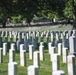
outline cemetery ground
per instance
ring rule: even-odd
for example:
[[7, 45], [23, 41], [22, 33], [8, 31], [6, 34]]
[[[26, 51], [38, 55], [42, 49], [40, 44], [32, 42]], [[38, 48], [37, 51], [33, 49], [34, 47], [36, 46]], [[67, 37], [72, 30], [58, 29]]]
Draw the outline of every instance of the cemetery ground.
[[[52, 63], [50, 60], [50, 55], [48, 54], [48, 50], [45, 50], [45, 60], [40, 62], [39, 75], [52, 75], [52, 65], [51, 67]], [[27, 59], [26, 57], [26, 66], [25, 67], [21, 67], [19, 61], [19, 53], [16, 53], [15, 59], [16, 57], [15, 61], [18, 62], [18, 75], [27, 75], [27, 68], [28, 66], [33, 64], [32, 60], [29, 60], [28, 55], [28, 51], [26, 54]], [[8, 62], [9, 58], [8, 57], [8, 53], [7, 55], [3, 57], [3, 63], [0, 63], [0, 75], [8, 75]], [[62, 62], [62, 56], [61, 58], [60, 69], [64, 71], [65, 71], [65, 75], [67, 75], [67, 65], [63, 63]]]
[[[48, 53], [48, 49], [46, 44], [46, 40], [44, 40], [44, 52], [45, 60], [42, 61], [40, 60], [39, 75], [52, 75], [52, 63], [50, 59], [50, 54]], [[70, 26], [64, 26], [58, 25], [60, 26], [56, 26], [48, 27], [50, 26], [46, 27], [48, 26], [42, 27], [35, 27], [21, 28], [10, 28], [0, 29], [0, 31], [30, 31], [30, 29], [33, 31], [38, 31], [36, 30], [43, 32], [41, 31], [48, 30], [69, 30], [73, 28], [69, 25]], [[16, 51], [15, 56], [15, 60], [18, 64], [18, 75], [27, 75], [27, 67], [31, 65], [33, 65], [33, 60], [29, 59], [29, 53], [27, 50], [26, 55], [26, 66], [23, 66], [25, 67], [20, 66], [20, 55], [18, 51]], [[8, 75], [8, 67], [9, 57], [9, 53], [6, 54], [8, 55], [3, 56], [3, 61], [4, 62], [0, 63], [0, 75]], [[62, 62], [62, 56], [60, 56], [60, 70], [63, 70], [65, 73], [65, 75], [68, 75], [67, 70], [67, 64], [66, 64]], [[40, 40], [38, 40], [38, 45], [36, 46], [38, 46], [36, 50], [37, 52], [39, 50], [39, 46]], [[10, 49], [9, 44], [9, 39], [8, 41], [8, 46], [7, 50], [9, 51], [9, 47]], [[58, 51], [59, 50], [56, 50], [56, 54]], [[69, 49], [68, 52], [69, 54]], [[75, 59], [76, 61], [76, 58]]]

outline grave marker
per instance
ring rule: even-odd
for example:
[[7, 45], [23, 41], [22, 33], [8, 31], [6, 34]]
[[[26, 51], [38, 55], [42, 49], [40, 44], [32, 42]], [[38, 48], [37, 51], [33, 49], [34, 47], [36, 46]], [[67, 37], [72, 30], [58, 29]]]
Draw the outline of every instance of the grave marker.
[[18, 68], [17, 70], [17, 62], [12, 62], [8, 63], [8, 75], [18, 75], [17, 72]]

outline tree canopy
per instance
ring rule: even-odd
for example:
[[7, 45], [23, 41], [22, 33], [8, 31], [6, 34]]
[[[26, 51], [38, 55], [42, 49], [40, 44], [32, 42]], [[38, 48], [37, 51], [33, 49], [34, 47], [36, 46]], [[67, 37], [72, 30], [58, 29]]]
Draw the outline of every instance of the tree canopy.
[[40, 17], [41, 16], [51, 19], [52, 18], [58, 18], [62, 17], [66, 18], [70, 18], [74, 19], [74, 23], [76, 19], [76, 0], [0, 0], [0, 20], [1, 18], [5, 27], [6, 18], [7, 20], [8, 17], [12, 17], [12, 19], [14, 19], [18, 17], [19, 17], [19, 18], [21, 21], [24, 17], [30, 26], [30, 23], [34, 16]]

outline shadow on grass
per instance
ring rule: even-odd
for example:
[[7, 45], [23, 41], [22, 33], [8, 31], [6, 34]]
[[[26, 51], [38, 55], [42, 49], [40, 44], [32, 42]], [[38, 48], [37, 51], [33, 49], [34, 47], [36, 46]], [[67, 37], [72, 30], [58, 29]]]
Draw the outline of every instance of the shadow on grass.
[[[45, 25], [45, 23], [39, 24], [41, 23], [35, 23], [37, 24], [33, 23], [33, 25], [27, 26], [29, 25], [25, 25], [19, 24], [21, 25], [16, 25], [16, 24], [12, 26], [13, 25], [9, 25], [9, 27], [7, 24], [6, 28], [14, 28], [27, 27], [35, 27], [48, 26], [55, 26], [61, 24], [62, 26], [65, 25], [73, 25], [73, 23], [72, 22], [68, 23], [64, 22], [56, 22], [54, 23], [50, 22], [48, 23], [47, 21]], [[1, 29], [3, 27], [1, 26], [0, 26]]]

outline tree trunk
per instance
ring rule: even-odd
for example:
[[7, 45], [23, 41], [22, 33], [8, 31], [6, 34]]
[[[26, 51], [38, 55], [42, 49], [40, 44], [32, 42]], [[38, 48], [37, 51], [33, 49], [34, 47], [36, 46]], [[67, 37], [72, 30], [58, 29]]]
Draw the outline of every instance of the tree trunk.
[[31, 26], [30, 22], [29, 24], [28, 22], [28, 26]]
[[4, 21], [2, 22], [3, 28], [6, 28], [6, 21]]
[[74, 14], [73, 17], [73, 29], [76, 29], [76, 16]]

